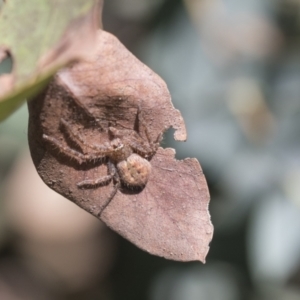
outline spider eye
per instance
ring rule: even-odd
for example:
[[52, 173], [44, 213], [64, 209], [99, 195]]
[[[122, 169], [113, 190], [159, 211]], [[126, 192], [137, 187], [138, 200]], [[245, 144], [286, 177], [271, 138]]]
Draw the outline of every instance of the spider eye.
[[117, 168], [121, 179], [124, 183], [130, 186], [136, 187], [140, 187], [145, 186], [149, 178], [151, 170], [151, 165], [148, 161], [137, 154], [131, 154], [127, 159], [117, 164]]

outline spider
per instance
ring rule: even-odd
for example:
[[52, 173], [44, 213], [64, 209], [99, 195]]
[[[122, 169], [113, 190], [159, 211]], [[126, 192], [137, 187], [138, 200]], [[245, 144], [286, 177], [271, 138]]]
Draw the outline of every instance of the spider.
[[[77, 183], [77, 187], [81, 189], [86, 189], [106, 185], [113, 181], [113, 189], [106, 201], [102, 206], [98, 216], [100, 216], [102, 212], [108, 205], [122, 185], [128, 188], [137, 189], [145, 188], [151, 172], [151, 165], [149, 161], [156, 152], [162, 139], [162, 133], [159, 134], [154, 142], [150, 140], [149, 134], [146, 126], [143, 125], [145, 133], [146, 139], [140, 134], [139, 130], [127, 129], [120, 129], [110, 126], [107, 132], [111, 140], [101, 145], [89, 144], [80, 133], [75, 131], [72, 127], [70, 123], [63, 118], [60, 118], [60, 125], [69, 139], [79, 147], [80, 151], [64, 145], [58, 139], [43, 133], [43, 139], [62, 153], [69, 158], [74, 160], [79, 164], [96, 163], [105, 158], [107, 163], [108, 174], [99, 178], [93, 179], [88, 179]], [[140, 119], [140, 110], [138, 107], [137, 118], [139, 124], [143, 124]], [[104, 130], [103, 129], [99, 123], [100, 130]]]

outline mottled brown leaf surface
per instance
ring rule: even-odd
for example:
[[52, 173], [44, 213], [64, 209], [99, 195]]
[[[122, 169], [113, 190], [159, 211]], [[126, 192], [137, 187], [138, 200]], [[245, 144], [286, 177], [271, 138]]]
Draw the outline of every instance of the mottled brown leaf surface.
[[[74, 132], [82, 137], [88, 145], [102, 145], [110, 140], [107, 128], [111, 126], [121, 130], [125, 128], [134, 131], [139, 131], [145, 141], [147, 135], [141, 127], [147, 127], [150, 140], [154, 141], [159, 135], [170, 127], [175, 129], [174, 137], [178, 140], [186, 140], [185, 126], [180, 112], [173, 107], [168, 90], [163, 80], [133, 56], [115, 37], [103, 31], [99, 31], [96, 53], [82, 62], [60, 72], [44, 92], [29, 104], [30, 119], [29, 128], [29, 142], [33, 160], [40, 175], [46, 184], [90, 213], [97, 216], [114, 188], [114, 183], [90, 188], [78, 188], [77, 184], [83, 180], [100, 178], [108, 174], [106, 160], [78, 164], [64, 153], [63, 147], [79, 151], [78, 144], [68, 137], [62, 127], [62, 118], [67, 121]], [[212, 236], [213, 230], [208, 211], [209, 195], [207, 185], [199, 163], [195, 158], [178, 161], [174, 158], [175, 150], [159, 148], [153, 157], [149, 158], [152, 168], [148, 182], [142, 189], [134, 190], [122, 185], [107, 207], [102, 212], [100, 217], [111, 228], [141, 248], [153, 254], [180, 261], [199, 260], [204, 262]], [[59, 141], [61, 147], [54, 147], [42, 138], [44, 134]]]

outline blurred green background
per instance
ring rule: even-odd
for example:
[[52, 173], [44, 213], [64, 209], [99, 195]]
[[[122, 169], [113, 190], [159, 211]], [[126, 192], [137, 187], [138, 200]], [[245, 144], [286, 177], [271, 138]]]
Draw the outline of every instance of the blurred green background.
[[165, 137], [163, 146], [176, 148], [177, 158], [194, 157], [198, 158], [204, 170], [211, 193], [210, 209], [215, 232], [206, 265], [197, 262], [183, 263], [168, 261], [145, 253], [107, 229], [103, 224], [47, 188], [37, 176], [29, 156], [27, 141], [27, 125], [28, 115], [26, 105], [0, 125], [0, 300], [49, 299], [159, 300], [300, 300], [300, 50], [300, 1], [293, 0], [108, 0], [104, 8], [104, 28], [118, 37], [134, 54], [167, 81], [176, 108], [180, 109], [187, 125], [188, 139], [186, 143], [175, 143], [170, 132]]

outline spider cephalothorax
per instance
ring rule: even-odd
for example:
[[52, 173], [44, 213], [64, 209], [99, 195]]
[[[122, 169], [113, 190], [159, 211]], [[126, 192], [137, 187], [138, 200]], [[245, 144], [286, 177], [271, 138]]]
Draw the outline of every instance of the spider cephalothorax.
[[[113, 180], [114, 184], [114, 189], [100, 210], [99, 215], [103, 211], [117, 192], [121, 185], [131, 189], [138, 188], [142, 188], [147, 184], [151, 171], [151, 166], [149, 159], [154, 155], [158, 148], [160, 142], [163, 134], [159, 134], [154, 143], [150, 139], [146, 126], [144, 126], [145, 134], [146, 138], [142, 137], [140, 133], [131, 129], [118, 129], [114, 127], [109, 127], [107, 131], [111, 140], [100, 145], [94, 144], [89, 144], [80, 133], [74, 130], [69, 122], [62, 118], [60, 122], [61, 127], [69, 139], [78, 146], [80, 150], [74, 149], [67, 145], [67, 146], [54, 137], [43, 134], [43, 139], [56, 148], [67, 157], [74, 160], [79, 164], [94, 164], [100, 160], [107, 159], [108, 174], [99, 178], [93, 179], [88, 179], [77, 183], [77, 187], [82, 189], [93, 188], [107, 184]], [[138, 111], [138, 120], [139, 118], [139, 109]]]

